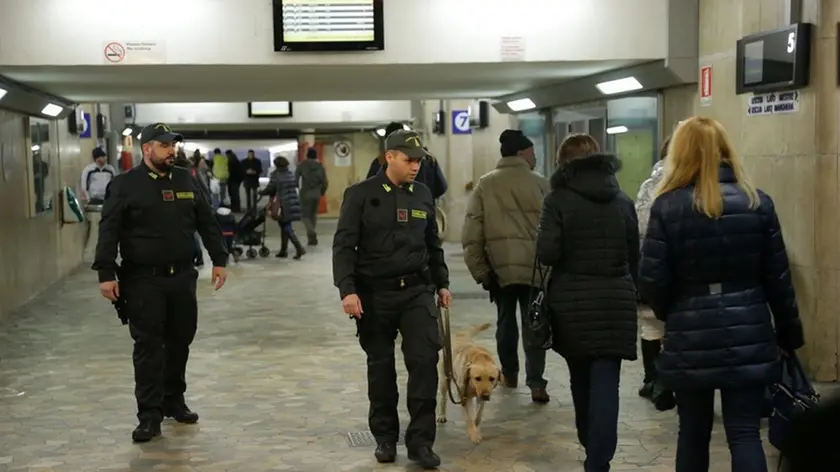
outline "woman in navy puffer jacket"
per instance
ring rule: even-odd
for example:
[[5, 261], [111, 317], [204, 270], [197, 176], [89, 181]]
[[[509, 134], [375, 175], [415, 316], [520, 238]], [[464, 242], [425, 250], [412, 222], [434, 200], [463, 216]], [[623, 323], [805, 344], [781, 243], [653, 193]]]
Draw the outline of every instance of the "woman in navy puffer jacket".
[[659, 360], [659, 377], [665, 385], [675, 390], [680, 424], [676, 462], [676, 472], [707, 472], [709, 467], [709, 442], [712, 428], [715, 389], [721, 390], [724, 425], [732, 459], [733, 472], [766, 472], [767, 467], [759, 433], [765, 388], [781, 376], [780, 354], [800, 348], [804, 342], [790, 270], [779, 223], [771, 198], [748, 183], [741, 163], [722, 125], [710, 118], [695, 117], [681, 123], [673, 135], [666, 163], [666, 173], [651, 211], [640, 264], [639, 289], [641, 297], [665, 323], [664, 349]]

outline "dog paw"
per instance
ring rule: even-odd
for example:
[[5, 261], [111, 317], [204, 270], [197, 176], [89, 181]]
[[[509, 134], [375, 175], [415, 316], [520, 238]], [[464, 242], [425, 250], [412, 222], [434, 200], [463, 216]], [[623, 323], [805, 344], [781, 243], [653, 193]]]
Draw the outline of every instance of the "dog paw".
[[436, 422], [440, 424], [446, 423], [447, 421], [447, 417], [443, 415], [438, 415], [436, 418]]

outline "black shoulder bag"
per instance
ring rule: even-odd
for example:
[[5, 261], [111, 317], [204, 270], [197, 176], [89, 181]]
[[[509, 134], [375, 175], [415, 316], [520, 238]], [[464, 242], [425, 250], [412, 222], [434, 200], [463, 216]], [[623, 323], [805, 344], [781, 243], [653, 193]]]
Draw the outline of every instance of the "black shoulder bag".
[[[549, 276], [550, 268], [542, 268], [535, 252], [530, 293], [530, 303], [525, 325], [523, 327], [523, 347], [527, 350], [541, 349], [546, 350], [552, 347], [553, 339], [550, 314], [547, 305], [547, 301], [545, 296], [546, 282]], [[537, 276], [539, 276], [539, 281], [537, 284]]]

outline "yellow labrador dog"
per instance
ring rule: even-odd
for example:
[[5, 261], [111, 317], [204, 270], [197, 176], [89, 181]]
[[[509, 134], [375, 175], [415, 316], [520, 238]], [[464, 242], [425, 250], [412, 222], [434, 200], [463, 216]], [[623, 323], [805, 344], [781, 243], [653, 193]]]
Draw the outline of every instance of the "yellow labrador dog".
[[[467, 424], [468, 435], [471, 442], [477, 445], [481, 440], [481, 435], [479, 429], [484, 403], [490, 400], [491, 392], [500, 384], [502, 375], [491, 353], [485, 348], [474, 343], [472, 338], [477, 334], [490, 328], [490, 322], [472, 327], [468, 330], [456, 334], [452, 340], [453, 381], [457, 383], [463, 398], [463, 407]], [[443, 354], [439, 362], [439, 397], [437, 423], [443, 423], [447, 422], [446, 413], [447, 405], [449, 401], [447, 389], [448, 385], [445, 376]]]

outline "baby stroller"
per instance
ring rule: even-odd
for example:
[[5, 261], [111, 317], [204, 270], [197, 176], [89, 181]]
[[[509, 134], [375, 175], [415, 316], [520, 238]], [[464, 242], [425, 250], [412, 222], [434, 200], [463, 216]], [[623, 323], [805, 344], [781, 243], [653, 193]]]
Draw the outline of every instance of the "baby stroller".
[[[249, 248], [244, 252], [247, 258], [254, 259], [258, 255], [264, 258], [269, 256], [271, 252], [265, 245], [265, 224], [266, 220], [264, 208], [259, 208], [259, 199], [252, 209], [245, 213], [236, 226], [235, 236], [231, 251], [235, 258], [239, 258], [243, 253], [243, 249], [236, 244], [247, 246]], [[253, 248], [260, 245], [259, 251]]]
[[236, 219], [230, 209], [224, 206], [219, 206], [215, 212], [215, 217], [220, 228], [229, 254], [233, 256], [235, 262], [238, 262], [242, 253], [241, 250], [237, 252], [235, 246], [235, 240], [237, 232], [237, 226]]

